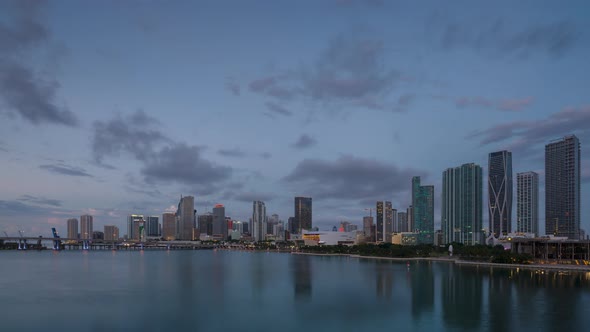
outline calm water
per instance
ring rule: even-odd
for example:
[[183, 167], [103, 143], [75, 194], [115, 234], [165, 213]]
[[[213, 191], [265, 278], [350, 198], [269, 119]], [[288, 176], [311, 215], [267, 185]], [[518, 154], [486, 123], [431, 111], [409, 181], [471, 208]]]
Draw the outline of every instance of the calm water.
[[536, 273], [532, 271], [466, 267], [459, 267], [449, 263], [413, 262], [409, 270], [404, 263], [378, 260], [265, 253], [214, 251], [78, 252], [0, 252], [0, 331], [217, 331], [228, 330], [251, 331], [459, 331], [464, 330], [487, 331], [590, 331], [590, 273]]

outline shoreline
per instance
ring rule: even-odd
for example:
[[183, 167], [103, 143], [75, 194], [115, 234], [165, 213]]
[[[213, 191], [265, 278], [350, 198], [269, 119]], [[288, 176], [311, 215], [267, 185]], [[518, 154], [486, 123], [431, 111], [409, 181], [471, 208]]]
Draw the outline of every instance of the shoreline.
[[316, 253], [292, 252], [292, 254], [316, 256], [346, 256], [351, 258], [364, 259], [373, 259], [395, 261], [403, 262], [404, 261], [431, 261], [452, 263], [457, 265], [481, 267], [492, 267], [514, 269], [544, 270], [563, 271], [586, 272], [590, 272], [590, 265], [551, 264], [515, 264], [497, 263], [461, 260], [456, 258], [428, 257], [414, 257], [410, 258], [390, 257], [367, 256], [344, 254], [326, 254]]

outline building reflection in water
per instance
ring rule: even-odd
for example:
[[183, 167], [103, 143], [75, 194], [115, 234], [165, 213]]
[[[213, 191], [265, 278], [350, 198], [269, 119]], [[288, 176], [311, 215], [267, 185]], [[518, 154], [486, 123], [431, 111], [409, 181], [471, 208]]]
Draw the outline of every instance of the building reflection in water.
[[392, 295], [393, 287], [393, 275], [394, 271], [392, 271], [391, 266], [391, 262], [379, 260], [375, 262], [376, 291], [376, 297], [386, 299], [391, 299]]
[[312, 275], [310, 257], [305, 255], [292, 255], [290, 261], [294, 286], [294, 295], [296, 300], [301, 299], [310, 299], [312, 294]]
[[441, 278], [441, 295], [443, 319], [446, 326], [453, 328], [470, 329], [476, 329], [480, 327], [482, 310], [482, 287], [483, 285], [481, 273], [477, 270], [457, 268], [451, 264], [446, 264], [441, 266], [441, 272], [444, 272]]
[[423, 313], [431, 313], [434, 307], [435, 295], [434, 273], [432, 269], [432, 262], [425, 261], [423, 262], [418, 261], [411, 263], [409, 269], [408, 269], [410, 276], [412, 299], [412, 317], [417, 320]]
[[513, 305], [512, 302], [512, 284], [515, 271], [510, 269], [500, 268], [489, 268], [488, 289], [488, 315], [489, 325], [492, 331], [506, 331], [511, 330], [512, 326]]

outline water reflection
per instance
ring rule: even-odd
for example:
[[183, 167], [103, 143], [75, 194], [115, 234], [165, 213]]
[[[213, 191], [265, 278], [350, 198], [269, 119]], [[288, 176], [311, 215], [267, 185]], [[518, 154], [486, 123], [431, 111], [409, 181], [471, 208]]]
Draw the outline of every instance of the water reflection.
[[295, 299], [305, 299], [310, 300], [312, 293], [312, 276], [311, 265], [310, 261], [312, 257], [304, 255], [293, 255], [292, 259], [290, 260], [291, 264], [291, 269], [293, 272], [292, 276], [294, 285], [294, 293]]
[[432, 267], [432, 262], [416, 262], [410, 266], [411, 286], [412, 300], [412, 317], [419, 319], [422, 314], [427, 314], [433, 311], [434, 304], [435, 290], [434, 273]]
[[443, 274], [441, 278], [441, 297], [442, 315], [445, 325], [452, 328], [475, 329], [480, 327], [482, 310], [482, 274], [477, 270], [468, 270], [464, 271], [455, 267], [450, 264], [446, 264], [440, 267]]
[[382, 261], [380, 260], [375, 262], [375, 270], [370, 272], [375, 273], [376, 283], [376, 297], [384, 299], [391, 299], [393, 290], [393, 276], [394, 272], [391, 267], [391, 263], [387, 261]]

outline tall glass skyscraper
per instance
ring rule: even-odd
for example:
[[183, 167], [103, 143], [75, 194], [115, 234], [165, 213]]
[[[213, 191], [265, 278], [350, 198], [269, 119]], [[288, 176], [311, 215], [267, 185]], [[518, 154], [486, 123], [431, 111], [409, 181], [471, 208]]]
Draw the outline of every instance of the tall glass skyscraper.
[[160, 236], [159, 216], [147, 216], [146, 218], [147, 232], [147, 236]]
[[298, 227], [298, 233], [301, 234], [301, 230], [312, 230], [312, 197], [295, 197], [295, 221]]
[[428, 186], [421, 186], [421, 181], [419, 176], [412, 177], [412, 197], [413, 217], [412, 219], [414, 232], [418, 233], [418, 244], [434, 244], [434, 186], [430, 185]]
[[267, 233], [266, 220], [266, 210], [265, 203], [261, 201], [254, 201], [253, 206], [252, 223], [251, 227], [253, 231], [252, 234], [253, 239], [257, 242], [260, 241], [264, 241]]
[[532, 172], [517, 173], [517, 232], [528, 233], [533, 233], [538, 237], [538, 211], [539, 207], [538, 198], [538, 173]]
[[376, 233], [376, 242], [383, 242], [384, 240], [384, 206], [382, 201], [378, 201], [376, 204], [376, 229], [375, 227]]
[[220, 204], [216, 204], [213, 209], [213, 225], [212, 223], [213, 236], [220, 237], [225, 240], [228, 238], [228, 226], [225, 214], [225, 209], [224, 205]]
[[67, 237], [71, 239], [78, 239], [79, 234], [78, 233], [78, 221], [76, 218], [72, 218], [67, 220], [67, 232], [68, 236]]
[[488, 170], [489, 230], [497, 239], [500, 235], [505, 235], [511, 232], [512, 200], [513, 191], [512, 168], [512, 156], [510, 151], [497, 151], [489, 154]]
[[581, 168], [580, 159], [580, 144], [578, 139], [575, 135], [571, 135], [552, 142], [545, 146], [545, 235], [565, 236], [571, 239], [579, 240], [580, 230], [580, 172]]
[[482, 198], [483, 190], [482, 167], [473, 163], [469, 163], [455, 168], [449, 168], [443, 172], [442, 195], [442, 208], [441, 215], [442, 221], [443, 243], [459, 242], [467, 245], [482, 244], [483, 242], [482, 221], [483, 217]]
[[93, 229], [93, 217], [90, 215], [82, 215], [80, 218], [80, 239], [92, 239]]

